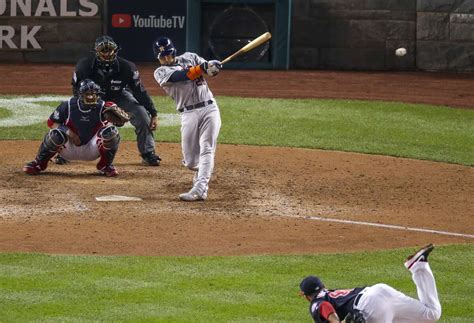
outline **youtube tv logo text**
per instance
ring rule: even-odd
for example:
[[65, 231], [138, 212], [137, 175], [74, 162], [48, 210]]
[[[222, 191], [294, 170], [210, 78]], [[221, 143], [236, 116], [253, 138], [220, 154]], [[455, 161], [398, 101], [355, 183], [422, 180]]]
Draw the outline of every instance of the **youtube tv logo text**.
[[132, 24], [132, 18], [130, 14], [113, 14], [112, 17], [111, 22], [112, 20], [112, 27], [119, 28], [130, 28]]
[[142, 28], [179, 29], [183, 29], [185, 26], [185, 16], [175, 16], [175, 15], [167, 17], [163, 15], [158, 16], [152, 15], [146, 16], [142, 16], [135, 14], [134, 15], [121, 13], [113, 14], [112, 13], [111, 20], [112, 27], [117, 28]]

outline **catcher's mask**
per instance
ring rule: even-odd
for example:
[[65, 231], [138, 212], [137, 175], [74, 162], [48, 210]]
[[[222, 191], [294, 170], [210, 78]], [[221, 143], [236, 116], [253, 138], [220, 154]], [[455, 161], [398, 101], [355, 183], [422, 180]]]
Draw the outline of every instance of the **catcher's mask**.
[[161, 37], [154, 41], [153, 46], [153, 50], [155, 58], [159, 60], [162, 65], [168, 65], [175, 61], [174, 60], [177, 51], [172, 42], [169, 38], [165, 37]]
[[324, 285], [321, 280], [317, 277], [313, 276], [309, 276], [305, 278], [304, 278], [300, 284], [300, 294], [306, 296], [307, 296], [319, 293], [324, 287]]
[[89, 79], [85, 79], [80, 83], [79, 92], [79, 98], [80, 102], [87, 106], [91, 106], [95, 105], [99, 102], [100, 98], [100, 94], [102, 94], [100, 86], [98, 85], [93, 81]]
[[101, 36], [96, 39], [94, 47], [95, 53], [98, 61], [104, 64], [112, 64], [117, 58], [119, 47], [110, 36]]

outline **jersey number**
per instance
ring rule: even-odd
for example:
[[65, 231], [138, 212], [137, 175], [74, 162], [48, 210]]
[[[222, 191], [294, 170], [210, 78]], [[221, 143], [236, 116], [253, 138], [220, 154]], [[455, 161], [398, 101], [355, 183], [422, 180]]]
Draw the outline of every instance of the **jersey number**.
[[198, 86], [202, 86], [204, 81], [204, 79], [202, 76], [198, 78], [195, 80], [196, 85]]
[[336, 298], [343, 297], [349, 294], [352, 290], [353, 289], [350, 289], [346, 290], [338, 290], [330, 292], [327, 294], [332, 298]]

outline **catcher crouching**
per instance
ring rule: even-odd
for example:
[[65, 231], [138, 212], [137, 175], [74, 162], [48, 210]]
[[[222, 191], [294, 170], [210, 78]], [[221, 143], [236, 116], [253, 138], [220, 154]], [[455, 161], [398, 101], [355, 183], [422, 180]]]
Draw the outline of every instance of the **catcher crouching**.
[[118, 172], [113, 163], [120, 141], [120, 135], [117, 127], [121, 127], [130, 119], [127, 113], [121, 109], [113, 102], [105, 102], [100, 98], [101, 90], [99, 86], [91, 80], [87, 79], [81, 82], [78, 93], [78, 97], [72, 97], [67, 101], [62, 102], [51, 114], [47, 122], [50, 131], [45, 136], [35, 159], [24, 166], [22, 171], [31, 175], [37, 175], [46, 169], [50, 160], [57, 154], [67, 161], [76, 160], [91, 161], [100, 158], [97, 164], [97, 168], [100, 173], [108, 177], [117, 177]]

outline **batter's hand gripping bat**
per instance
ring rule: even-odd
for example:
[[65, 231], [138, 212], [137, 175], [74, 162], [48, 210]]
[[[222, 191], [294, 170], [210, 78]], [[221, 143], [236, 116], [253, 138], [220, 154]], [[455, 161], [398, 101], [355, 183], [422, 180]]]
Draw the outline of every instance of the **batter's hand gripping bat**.
[[267, 32], [256, 38], [246, 45], [233, 54], [226, 58], [220, 64], [224, 64], [228, 62], [236, 57], [253, 49], [263, 44], [270, 39], [271, 39], [271, 33]]

